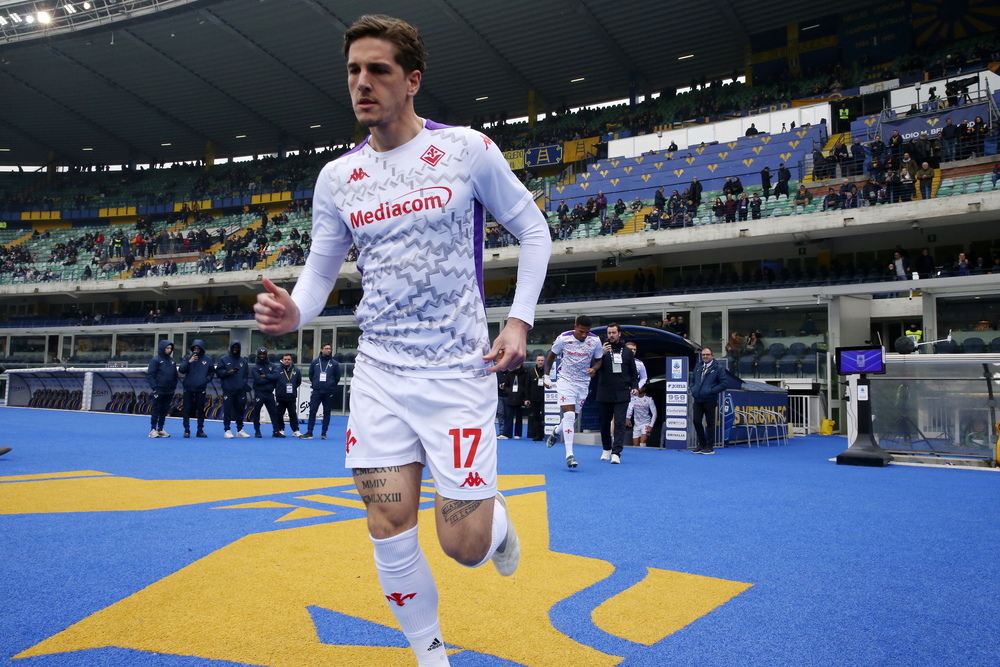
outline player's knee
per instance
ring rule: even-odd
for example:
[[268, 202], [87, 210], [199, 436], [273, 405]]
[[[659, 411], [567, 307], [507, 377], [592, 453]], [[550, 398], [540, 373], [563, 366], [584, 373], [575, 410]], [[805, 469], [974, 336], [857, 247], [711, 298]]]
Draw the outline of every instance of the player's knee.
[[491, 535], [487, 534], [483, 536], [469, 536], [463, 540], [452, 543], [442, 543], [442, 548], [446, 555], [462, 565], [469, 567], [474, 567], [482, 563], [489, 551], [491, 539]]
[[368, 527], [370, 535], [376, 539], [386, 539], [402, 533], [416, 525], [416, 517], [402, 511], [396, 512], [373, 512], [369, 506], [368, 513]]

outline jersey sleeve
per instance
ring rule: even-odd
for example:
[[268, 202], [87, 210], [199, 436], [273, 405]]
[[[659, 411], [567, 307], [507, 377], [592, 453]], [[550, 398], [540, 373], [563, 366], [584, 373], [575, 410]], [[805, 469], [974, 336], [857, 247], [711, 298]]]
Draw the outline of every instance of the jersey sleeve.
[[592, 360], [596, 361], [602, 358], [604, 353], [603, 350], [603, 345], [598, 338], [597, 343], [594, 349], [593, 354]]
[[328, 256], [336, 256], [342, 253], [345, 257], [354, 241], [348, 226], [341, 217], [335, 205], [332, 185], [334, 178], [334, 163], [330, 162], [322, 169], [315, 185], [313, 203], [313, 222], [312, 241], [309, 252], [315, 251]]
[[650, 411], [650, 425], [655, 424], [657, 417], [657, 411], [656, 407], [655, 402], [651, 397], [648, 403], [648, 407]]
[[[487, 137], [477, 132], [471, 132], [470, 140], [473, 144], [472, 179], [476, 199], [483, 203], [501, 225], [515, 217], [527, 204], [533, 201], [532, 196], [514, 174], [499, 148]], [[515, 230], [510, 230], [516, 236]]]
[[633, 394], [630, 399], [626, 414], [626, 419], [631, 419], [633, 415], [636, 403], [636, 398]]
[[648, 377], [646, 369], [644, 364], [638, 360], [636, 360], [635, 363], [638, 374], [638, 388], [642, 388], [646, 384]]
[[562, 353], [564, 346], [563, 337], [558, 335], [552, 345], [551, 349], [552, 353], [558, 356]]

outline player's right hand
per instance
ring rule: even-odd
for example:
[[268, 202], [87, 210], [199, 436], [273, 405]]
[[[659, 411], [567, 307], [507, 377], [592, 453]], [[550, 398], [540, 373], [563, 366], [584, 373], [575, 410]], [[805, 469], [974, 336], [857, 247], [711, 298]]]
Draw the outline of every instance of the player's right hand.
[[546, 375], [543, 381], [546, 389], [550, 389], [552, 388], [552, 384], [550, 378]]
[[299, 310], [288, 291], [273, 284], [266, 276], [262, 281], [266, 292], [257, 295], [257, 302], [254, 306], [255, 318], [259, 328], [263, 333], [271, 335], [281, 335], [295, 330], [299, 322]]

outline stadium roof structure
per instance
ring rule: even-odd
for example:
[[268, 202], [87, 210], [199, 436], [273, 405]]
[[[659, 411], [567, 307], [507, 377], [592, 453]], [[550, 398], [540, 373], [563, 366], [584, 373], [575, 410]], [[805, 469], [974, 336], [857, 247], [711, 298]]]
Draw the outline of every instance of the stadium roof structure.
[[641, 94], [672, 86], [685, 86], [696, 76], [722, 77], [741, 67], [749, 35], [867, 5], [865, 0], [830, 1], [778, 5], [760, 0], [710, 0], [705, 3], [660, 2], [653, 0], [575, 0], [484, 2], [477, 0], [431, 0], [427, 2], [326, 0], [225, 0], [219, 1], [147, 0], [1, 0], [0, 9], [0, 100], [0, 164], [44, 165], [53, 155], [58, 163], [111, 164], [184, 161], [203, 158], [208, 140], [217, 145], [217, 158], [267, 153], [312, 144], [320, 146], [351, 141], [355, 125], [346, 84], [345, 60], [340, 52], [344, 29], [361, 14], [379, 12], [403, 18], [419, 28], [427, 46], [428, 68], [416, 105], [417, 113], [446, 123], [468, 124], [474, 116], [505, 112], [513, 118], [527, 113], [529, 91], [534, 90], [541, 110], [626, 98], [633, 80]]

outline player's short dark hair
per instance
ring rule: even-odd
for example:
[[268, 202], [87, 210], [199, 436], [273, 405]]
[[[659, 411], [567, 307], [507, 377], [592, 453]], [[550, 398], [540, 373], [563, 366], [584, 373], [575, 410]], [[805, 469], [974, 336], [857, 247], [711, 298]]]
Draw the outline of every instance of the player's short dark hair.
[[592, 322], [590, 317], [585, 315], [579, 315], [575, 321], [575, 325], [581, 326], [588, 327], [588, 328], [592, 326]]
[[607, 325], [607, 329], [614, 328], [618, 329], [620, 333], [621, 329], [621, 328], [619, 324], [612, 322], [614, 323], [610, 323]]
[[351, 46], [356, 40], [366, 37], [383, 39], [392, 43], [395, 49], [395, 59], [407, 75], [414, 70], [424, 72], [426, 68], [424, 43], [416, 28], [402, 20], [379, 14], [367, 14], [358, 18], [344, 34], [343, 55], [347, 57]]

